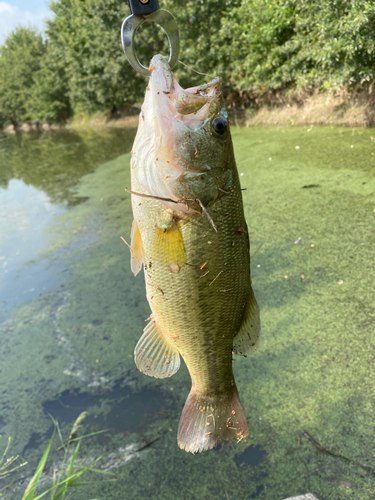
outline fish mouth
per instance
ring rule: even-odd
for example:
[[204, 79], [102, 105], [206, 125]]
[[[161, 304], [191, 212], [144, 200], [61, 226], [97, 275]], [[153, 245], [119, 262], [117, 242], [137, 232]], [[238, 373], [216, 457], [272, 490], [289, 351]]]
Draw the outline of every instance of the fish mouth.
[[[208, 116], [211, 103], [221, 96], [221, 90], [220, 79], [217, 77], [209, 82], [199, 86], [183, 89], [178, 83], [165, 57], [161, 55], [155, 55], [152, 60], [150, 66], [151, 77], [150, 84], [154, 106], [154, 114], [161, 126], [159, 115], [162, 115], [164, 119], [169, 115], [169, 119], [180, 120], [189, 128], [195, 130], [203, 125]], [[189, 119], [189, 114], [194, 116]]]

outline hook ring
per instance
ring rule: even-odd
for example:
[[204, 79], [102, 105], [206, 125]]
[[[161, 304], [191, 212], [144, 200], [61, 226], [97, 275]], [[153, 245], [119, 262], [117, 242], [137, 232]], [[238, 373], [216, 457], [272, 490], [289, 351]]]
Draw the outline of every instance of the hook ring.
[[141, 75], [149, 77], [150, 73], [149, 69], [141, 64], [135, 51], [134, 46], [134, 39], [137, 29], [145, 22], [154, 22], [163, 28], [167, 35], [170, 49], [170, 53], [168, 63], [172, 69], [178, 60], [180, 47], [178, 27], [176, 22], [171, 13], [165, 10], [158, 10], [154, 12], [146, 15], [131, 15], [124, 20], [121, 30], [121, 37], [123, 49], [128, 60], [132, 67]]

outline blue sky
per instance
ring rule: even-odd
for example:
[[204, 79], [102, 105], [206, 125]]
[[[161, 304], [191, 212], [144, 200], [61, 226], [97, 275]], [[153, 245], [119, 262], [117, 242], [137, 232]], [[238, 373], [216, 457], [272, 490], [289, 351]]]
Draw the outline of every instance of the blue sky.
[[48, 8], [49, 0], [8, 0], [4, 1], [0, 0], [0, 46], [4, 41], [6, 36], [18, 25], [37, 28], [38, 30], [43, 31], [44, 27], [44, 19], [51, 16], [52, 14]]

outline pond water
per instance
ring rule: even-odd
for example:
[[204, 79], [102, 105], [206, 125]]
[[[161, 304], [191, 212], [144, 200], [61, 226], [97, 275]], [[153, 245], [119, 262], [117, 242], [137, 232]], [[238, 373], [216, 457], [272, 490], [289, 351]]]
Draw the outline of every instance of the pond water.
[[[53, 431], [52, 417], [58, 421], [64, 439], [68, 438], [72, 424], [81, 412], [88, 411], [82, 432], [106, 431], [83, 439], [79, 459], [99, 459], [98, 468], [114, 473], [109, 483], [93, 475], [88, 479], [100, 482], [74, 489], [73, 499], [244, 499], [275, 500], [310, 492], [320, 500], [367, 499], [375, 498], [375, 369], [374, 307], [375, 235], [375, 130], [304, 127], [284, 129], [232, 129], [235, 151], [243, 188], [245, 210], [251, 241], [253, 286], [261, 309], [262, 337], [260, 348], [251, 359], [236, 359], [233, 365], [251, 436], [238, 444], [229, 443], [195, 456], [178, 449], [176, 437], [180, 413], [190, 388], [190, 378], [184, 365], [171, 379], [157, 380], [138, 373], [132, 355], [149, 313], [141, 272], [135, 279], [129, 268], [129, 251], [120, 238], [128, 239], [132, 220], [130, 198], [123, 188], [130, 187], [129, 160], [135, 130], [96, 132], [61, 131], [0, 137], [0, 431], [0, 448], [5, 449], [9, 435], [13, 440], [7, 456], [17, 455], [28, 463], [1, 481], [2, 498], [20, 500]], [[39, 491], [48, 488], [54, 464], [60, 464], [63, 454], [56, 436]]]

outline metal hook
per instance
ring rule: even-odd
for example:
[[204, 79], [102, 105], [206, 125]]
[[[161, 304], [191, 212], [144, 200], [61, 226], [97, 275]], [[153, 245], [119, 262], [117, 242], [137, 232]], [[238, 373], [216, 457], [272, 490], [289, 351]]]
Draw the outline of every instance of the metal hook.
[[172, 69], [178, 60], [180, 47], [178, 26], [174, 18], [171, 13], [165, 10], [156, 10], [158, 11], [143, 15], [138, 15], [132, 14], [124, 20], [121, 30], [121, 38], [124, 51], [129, 62], [135, 70], [141, 74], [141, 75], [149, 77], [150, 73], [149, 69], [141, 64], [134, 49], [134, 39], [136, 31], [144, 22], [154, 22], [163, 28], [167, 35], [170, 48], [169, 64]]

